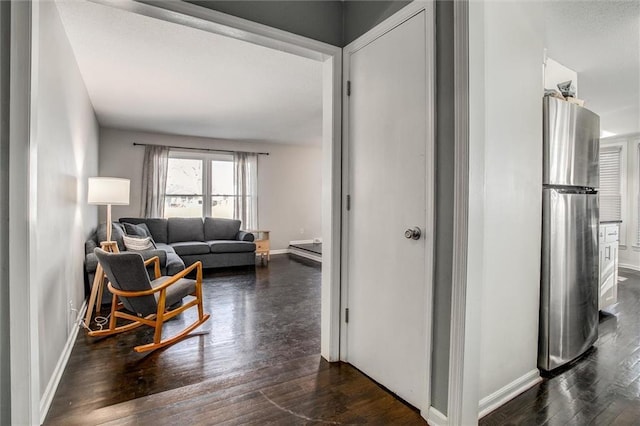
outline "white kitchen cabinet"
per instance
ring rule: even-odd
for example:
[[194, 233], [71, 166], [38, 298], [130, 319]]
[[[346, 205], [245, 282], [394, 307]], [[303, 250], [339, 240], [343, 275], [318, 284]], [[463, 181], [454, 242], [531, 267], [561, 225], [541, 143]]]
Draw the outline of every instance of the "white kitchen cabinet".
[[618, 262], [619, 229], [618, 224], [601, 224], [599, 231], [599, 248], [600, 270], [600, 280], [599, 309], [603, 309], [617, 303]]

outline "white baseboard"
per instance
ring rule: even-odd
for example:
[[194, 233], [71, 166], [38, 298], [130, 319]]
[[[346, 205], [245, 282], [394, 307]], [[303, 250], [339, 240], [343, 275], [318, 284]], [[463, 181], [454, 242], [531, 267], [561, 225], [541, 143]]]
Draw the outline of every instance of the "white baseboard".
[[272, 255], [277, 254], [286, 254], [290, 252], [290, 250], [288, 249], [278, 249], [276, 250], [270, 250], [270, 254]]
[[[288, 249], [277, 249], [275, 250], [270, 250], [270, 255], [286, 254], [290, 252], [290, 250]], [[257, 253], [256, 252], [256, 257], [261, 257], [261, 254]]]
[[312, 239], [308, 240], [304, 240], [290, 241], [290, 245], [297, 244], [313, 244], [314, 242], [314, 240]]
[[496, 409], [533, 386], [542, 381], [538, 369], [534, 369], [508, 384], [502, 388], [484, 398], [482, 398], [479, 404], [479, 418], [483, 417], [487, 414]]
[[634, 265], [628, 264], [618, 263], [619, 268], [622, 268], [640, 272], [640, 267]]
[[[285, 254], [293, 254], [305, 258], [316, 261], [321, 263], [321, 256], [315, 255], [307, 252], [303, 250], [298, 250], [294, 249], [284, 249], [270, 250], [270, 255]], [[257, 257], [260, 257], [260, 254], [256, 254]], [[295, 241], [291, 243], [296, 243]]]
[[427, 417], [427, 423], [431, 426], [448, 426], [448, 418], [438, 410], [433, 407], [429, 407]]
[[50, 379], [40, 401], [40, 424], [43, 424], [64, 371], [66, 367], [80, 328], [77, 324], [83, 319], [87, 308], [87, 302], [85, 299], [74, 323], [75, 325], [70, 333]]
[[289, 250], [289, 254], [291, 254], [322, 263], [322, 257], [319, 255], [308, 252], [304, 250], [300, 250], [293, 248]]

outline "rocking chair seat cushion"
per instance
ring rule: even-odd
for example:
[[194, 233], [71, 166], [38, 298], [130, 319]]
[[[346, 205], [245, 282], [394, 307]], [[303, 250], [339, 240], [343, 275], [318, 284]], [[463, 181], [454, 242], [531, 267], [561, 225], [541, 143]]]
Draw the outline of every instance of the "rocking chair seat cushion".
[[[196, 281], [191, 279], [182, 278], [168, 287], [166, 290], [166, 294], [165, 309], [181, 301], [186, 296], [195, 292], [196, 285]], [[164, 276], [151, 281], [151, 286], [155, 288], [163, 284], [167, 280], [172, 277]], [[156, 302], [159, 300], [160, 292], [154, 293]]]

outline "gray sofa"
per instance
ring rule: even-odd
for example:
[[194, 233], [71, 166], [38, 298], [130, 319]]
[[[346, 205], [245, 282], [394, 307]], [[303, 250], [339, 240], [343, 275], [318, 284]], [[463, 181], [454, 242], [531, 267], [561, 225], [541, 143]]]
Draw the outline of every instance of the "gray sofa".
[[204, 268], [212, 268], [238, 266], [255, 265], [255, 246], [253, 234], [240, 230], [241, 221], [229, 219], [207, 217], [203, 218], [176, 218], [163, 219], [131, 218], [119, 218], [120, 223], [145, 224], [149, 230], [155, 242], [158, 249], [164, 250], [168, 253], [176, 253], [183, 261], [186, 267], [198, 261], [202, 261]]
[[[160, 259], [162, 275], [172, 275], [197, 261], [202, 261], [204, 268], [212, 268], [255, 265], [255, 246], [253, 234], [240, 230], [241, 221], [237, 220], [207, 217], [203, 218], [120, 218], [118, 223], [113, 222], [112, 239], [118, 243], [120, 251], [126, 251], [123, 240], [125, 233], [124, 224], [145, 225], [156, 245], [156, 250], [139, 251], [145, 260], [157, 255]], [[89, 286], [93, 283], [97, 262], [93, 249], [99, 246], [99, 242], [107, 238], [104, 223], [85, 244], [85, 265]], [[101, 303], [110, 303], [112, 295], [106, 290]]]

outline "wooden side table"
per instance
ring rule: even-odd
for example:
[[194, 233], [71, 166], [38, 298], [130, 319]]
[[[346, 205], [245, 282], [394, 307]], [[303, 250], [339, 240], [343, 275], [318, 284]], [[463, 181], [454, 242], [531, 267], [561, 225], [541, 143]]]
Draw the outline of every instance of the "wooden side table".
[[270, 244], [269, 235], [270, 231], [266, 230], [253, 230], [251, 231], [247, 231], [252, 233], [255, 237], [254, 241], [256, 245], [256, 254], [260, 254], [261, 258], [261, 262], [264, 262], [265, 255], [267, 259], [267, 264], [270, 260]]

